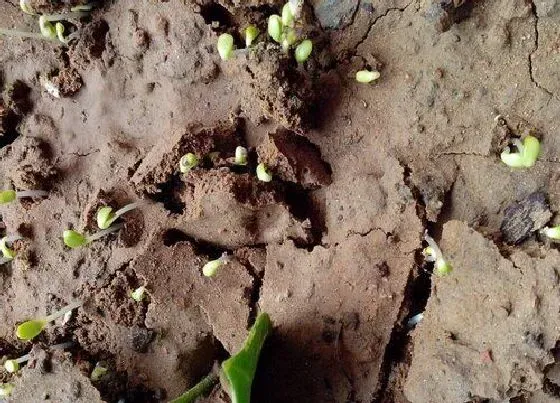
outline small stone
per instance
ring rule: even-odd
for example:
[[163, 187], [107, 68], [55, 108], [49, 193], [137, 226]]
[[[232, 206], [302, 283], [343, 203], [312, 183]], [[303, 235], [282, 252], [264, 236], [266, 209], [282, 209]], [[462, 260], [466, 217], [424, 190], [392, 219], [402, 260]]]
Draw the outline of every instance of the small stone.
[[534, 232], [544, 227], [551, 218], [552, 214], [544, 194], [540, 192], [534, 192], [521, 201], [513, 203], [506, 208], [504, 212], [504, 216], [501, 225], [501, 232], [506, 242], [513, 244], [518, 244], [530, 236]]

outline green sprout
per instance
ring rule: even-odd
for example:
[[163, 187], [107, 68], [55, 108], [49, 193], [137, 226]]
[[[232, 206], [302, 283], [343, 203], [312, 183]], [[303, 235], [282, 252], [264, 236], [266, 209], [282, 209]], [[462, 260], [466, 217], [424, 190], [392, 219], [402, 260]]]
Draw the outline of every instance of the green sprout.
[[14, 387], [15, 386], [11, 383], [1, 383], [0, 386], [0, 397], [8, 397], [12, 394]]
[[356, 80], [361, 83], [369, 83], [376, 80], [380, 78], [380, 73], [377, 71], [361, 70], [356, 73]]
[[295, 19], [294, 15], [292, 11], [292, 7], [290, 3], [286, 3], [283, 7], [282, 9], [282, 13], [281, 17], [282, 25], [286, 27], [294, 27], [295, 23]]
[[14, 235], [12, 236], [7, 236], [0, 239], [0, 251], [2, 254], [2, 258], [0, 258], [0, 264], [3, 264], [12, 260], [16, 257], [16, 251], [9, 247], [16, 241], [23, 239], [20, 235]]
[[256, 372], [260, 353], [266, 339], [272, 328], [272, 324], [268, 313], [260, 313], [250, 331], [242, 349], [232, 357], [222, 363], [221, 367], [222, 373], [222, 384], [229, 395], [232, 403], [250, 403], [251, 399], [251, 385]]
[[20, 368], [20, 364], [27, 362], [30, 358], [31, 354], [28, 353], [16, 359], [8, 359], [4, 364], [4, 368], [7, 372], [12, 373], [18, 372]]
[[200, 159], [195, 154], [191, 153], [186, 153], [188, 154], [183, 155], [180, 160], [179, 163], [180, 172], [185, 174], [189, 172], [190, 172], [190, 170], [199, 165]]
[[217, 46], [218, 52], [222, 60], [228, 60], [232, 58], [234, 47], [234, 39], [232, 35], [227, 33], [223, 33], [218, 37]]
[[[74, 11], [69, 13], [42, 15], [39, 18], [39, 23], [40, 33], [31, 32], [7, 29], [0, 28], [0, 35], [25, 37], [30, 38], [49, 40], [58, 40], [66, 45], [68, 43], [78, 35], [75, 33], [67, 37], [64, 36], [64, 25], [59, 21], [66, 21], [70, 19], [79, 19], [88, 15], [89, 15], [89, 10], [87, 11]], [[28, 5], [26, 0], [20, 0], [20, 7], [25, 12], [29, 14], [35, 14], [29, 5]], [[54, 21], [57, 24], [53, 24]]]
[[36, 14], [32, 8], [28, 3], [31, 1], [29, 0], [20, 0], [20, 7], [23, 12], [27, 14], [34, 15]]
[[540, 232], [548, 238], [554, 241], [560, 241], [560, 226], [556, 226], [554, 227], [544, 227]]
[[48, 192], [41, 190], [31, 190], [21, 191], [9, 190], [0, 191], [0, 204], [6, 204], [14, 201], [18, 198], [40, 198], [48, 196]]
[[121, 216], [128, 212], [137, 208], [141, 205], [141, 202], [135, 202], [124, 206], [124, 207], [114, 212], [112, 208], [107, 206], [101, 207], [97, 212], [96, 218], [98, 227], [101, 229], [107, 229]]
[[295, 58], [298, 63], [303, 63], [307, 60], [311, 53], [313, 48], [313, 44], [311, 40], [307, 39], [303, 41], [296, 47], [295, 52]]
[[131, 291], [131, 295], [130, 293], [131, 298], [137, 302], [141, 302], [145, 297], [146, 291], [147, 291], [145, 286], [141, 286], [135, 289], [136, 290]]
[[263, 163], [259, 163], [256, 169], [257, 178], [261, 181], [265, 182], [269, 182], [272, 181], [272, 175], [269, 170], [267, 166]]
[[219, 379], [215, 374], [210, 374], [197, 383], [196, 385], [183, 394], [177, 398], [169, 402], [171, 403], [195, 403], [200, 396], [206, 395], [210, 392]]
[[429, 236], [426, 231], [424, 238], [427, 243], [428, 243], [428, 247], [424, 248], [423, 252], [422, 252], [427, 262], [434, 262], [434, 269], [435, 274], [439, 276], [443, 276], [447, 275], [451, 273], [453, 269], [451, 265], [447, 262], [443, 256], [443, 254], [433, 238]]
[[278, 43], [281, 43], [282, 39], [283, 28], [282, 21], [281, 17], [275, 14], [274, 14], [269, 17], [268, 22], [268, 28], [267, 30], [269, 35], [272, 39]]
[[74, 230], [65, 230], [63, 233], [63, 240], [64, 244], [70, 248], [76, 248], [84, 246], [90, 243], [107, 235], [115, 232], [122, 228], [124, 224], [115, 224], [108, 228], [97, 232], [91, 235], [87, 236], [80, 233]]
[[215, 276], [220, 268], [230, 262], [231, 258], [225, 251], [220, 258], [210, 261], [205, 264], [202, 269], [203, 275], [207, 277], [211, 277]]
[[235, 152], [235, 161], [234, 161], [236, 165], [247, 165], [247, 162], [248, 152], [246, 148], [241, 146], [237, 146]]
[[[31, 353], [26, 353], [28, 354], [23, 355], [18, 358], [14, 359], [8, 359], [4, 364], [4, 368], [7, 372], [12, 373], [18, 372], [22, 364], [26, 362], [31, 358]], [[73, 342], [65, 342], [67, 343], [62, 343], [49, 347], [52, 349], [59, 349], [63, 350], [73, 345]]]
[[538, 139], [533, 136], [529, 135], [524, 138], [523, 142], [518, 139], [513, 139], [512, 143], [516, 148], [518, 152], [512, 153], [508, 145], [500, 155], [502, 162], [511, 167], [516, 168], [521, 168], [523, 167], [528, 168], [534, 165], [540, 153], [540, 143]]
[[251, 46], [254, 40], [258, 37], [259, 33], [259, 29], [254, 25], [249, 25], [245, 30], [245, 40], [246, 46], [247, 48]]
[[27, 341], [31, 340], [41, 333], [48, 324], [63, 316], [67, 313], [83, 305], [81, 301], [76, 301], [49, 315], [43, 318], [30, 320], [22, 323], [16, 329], [16, 335], [19, 339]]
[[108, 370], [107, 365], [103, 362], [97, 362], [95, 366], [90, 375], [90, 377], [91, 381], [96, 382], [100, 380], [107, 374]]
[[283, 32], [282, 37], [282, 47], [283, 51], [287, 53], [291, 46], [295, 44], [296, 43], [298, 39], [296, 31], [292, 28], [288, 28]]

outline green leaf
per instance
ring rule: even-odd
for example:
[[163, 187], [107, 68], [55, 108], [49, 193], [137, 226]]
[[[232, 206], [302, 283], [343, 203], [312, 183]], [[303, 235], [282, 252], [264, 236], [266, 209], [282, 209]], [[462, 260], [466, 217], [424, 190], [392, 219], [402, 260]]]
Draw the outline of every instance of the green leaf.
[[260, 313], [251, 329], [243, 347], [239, 352], [222, 363], [221, 368], [227, 383], [225, 388], [230, 396], [232, 403], [250, 403], [251, 390], [252, 382], [256, 372], [260, 353], [264, 343], [268, 335], [272, 329], [272, 324], [268, 313]]
[[15, 200], [16, 198], [16, 192], [13, 190], [6, 190], [4, 191], [0, 191], [0, 204], [4, 204], [9, 203]]
[[295, 58], [298, 63], [303, 63], [307, 60], [310, 55], [312, 51], [313, 45], [311, 40], [307, 39], [303, 41], [296, 47], [295, 52]]
[[19, 325], [16, 329], [16, 335], [19, 339], [28, 341], [34, 338], [42, 332], [47, 323], [46, 321], [42, 320], [29, 320]]
[[83, 246], [88, 243], [87, 242], [87, 238], [83, 235], [76, 231], [72, 230], [65, 230], [63, 233], [63, 240], [65, 245], [71, 248], [77, 248]]
[[222, 60], [227, 60], [231, 58], [233, 53], [234, 38], [231, 34], [225, 33], [218, 36], [217, 47], [220, 56]]
[[114, 212], [112, 208], [107, 206], [104, 206], [99, 209], [96, 216], [97, 224], [100, 229], [105, 229], [109, 228], [111, 224], [115, 221], [116, 217]]

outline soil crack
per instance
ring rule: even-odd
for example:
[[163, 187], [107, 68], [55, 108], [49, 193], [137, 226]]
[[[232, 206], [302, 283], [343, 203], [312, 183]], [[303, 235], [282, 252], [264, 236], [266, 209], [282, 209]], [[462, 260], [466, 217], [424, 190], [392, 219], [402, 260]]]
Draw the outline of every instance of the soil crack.
[[416, 2], [416, 0], [411, 0], [406, 6], [402, 8], [396, 7], [391, 7], [387, 9], [384, 13], [376, 17], [372, 23], [371, 23], [366, 32], [359, 42], [356, 44], [355, 49], [355, 55], [357, 52], [357, 50], [360, 45], [368, 38], [373, 28], [377, 23], [380, 20], [385, 17], [390, 13], [394, 11], [399, 11], [397, 12], [402, 13], [407, 10], [409, 6]]
[[538, 50], [539, 46], [539, 31], [538, 29], [539, 19], [535, 3], [531, 0], [531, 11], [534, 16], [535, 20], [534, 27], [535, 37], [533, 50], [529, 53], [528, 58], [528, 65], [530, 81], [534, 83], [536, 87], [547, 93], [550, 97], [554, 96], [553, 92], [548, 89], [540, 84], [534, 76], [533, 63], [532, 59], [534, 55]]

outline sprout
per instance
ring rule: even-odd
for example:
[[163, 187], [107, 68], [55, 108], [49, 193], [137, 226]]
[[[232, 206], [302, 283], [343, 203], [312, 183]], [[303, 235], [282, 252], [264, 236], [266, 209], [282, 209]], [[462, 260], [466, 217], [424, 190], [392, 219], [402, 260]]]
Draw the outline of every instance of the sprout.
[[20, 0], [20, 7], [23, 12], [27, 14], [34, 15], [35, 13], [31, 6], [28, 3], [31, 1], [29, 0]]
[[117, 231], [123, 227], [123, 224], [116, 224], [108, 228], [97, 232], [92, 235], [86, 236], [76, 231], [72, 230], [65, 230], [63, 233], [63, 238], [64, 244], [70, 248], [76, 248], [84, 246], [90, 243], [107, 235]]
[[41, 34], [45, 37], [49, 39], [55, 39], [57, 38], [57, 34], [55, 26], [53, 25], [51, 21], [49, 21], [46, 15], [41, 15], [39, 19], [39, 23]]
[[230, 396], [232, 403], [249, 403], [251, 400], [251, 385], [257, 369], [258, 360], [261, 350], [268, 335], [272, 329], [272, 324], [267, 313], [260, 313], [251, 329], [242, 349], [239, 352], [222, 363], [221, 367], [223, 376], [221, 377], [224, 388]]
[[20, 367], [20, 364], [27, 362], [30, 358], [32, 356], [28, 353], [16, 359], [10, 359], [8, 360], [4, 363], [4, 367], [7, 372], [12, 373], [19, 371]]
[[18, 240], [24, 239], [20, 235], [15, 235], [11, 236], [4, 237], [0, 239], [0, 250], [3, 256], [0, 260], [0, 264], [3, 264], [14, 259], [16, 256], [16, 252], [8, 246]]
[[282, 34], [283, 30], [282, 21], [280, 16], [274, 14], [269, 17], [268, 22], [268, 28], [267, 30], [269, 35], [272, 39], [278, 43], [281, 43], [282, 39]]
[[281, 19], [283, 26], [288, 27], [294, 27], [295, 23], [295, 18], [290, 3], [286, 3], [283, 8], [282, 10], [282, 14]]
[[245, 38], [246, 46], [247, 48], [251, 46], [254, 40], [258, 37], [259, 33], [259, 29], [254, 25], [249, 25], [245, 30]]
[[145, 297], [146, 291], [146, 287], [144, 286], [140, 286], [131, 292], [131, 298], [137, 302], [141, 302]]
[[296, 42], [298, 38], [296, 33], [294, 29], [290, 28], [286, 29], [288, 30], [285, 30], [282, 36], [282, 47], [284, 52], [288, 52], [289, 48], [296, 43]]
[[198, 166], [200, 160], [199, 159], [195, 154], [191, 153], [187, 153], [181, 157], [179, 164], [180, 172], [185, 174], [189, 172], [194, 167]]
[[295, 19], [299, 19], [301, 16], [303, 8], [303, 5], [304, 1], [302, 0], [289, 0], [288, 3], [291, 9], [291, 11]]
[[67, 45], [70, 41], [70, 37], [66, 37], [64, 36], [65, 28], [64, 24], [58, 22], [55, 24], [55, 28], [58, 40], [63, 43]]
[[66, 313], [75, 309], [81, 306], [82, 302], [78, 301], [68, 305], [61, 309], [49, 315], [44, 318], [31, 320], [25, 322], [16, 327], [16, 335], [19, 339], [27, 341], [31, 340], [41, 333], [47, 324], [54, 321], [60, 317], [63, 317]]
[[443, 254], [433, 238], [430, 237], [426, 232], [424, 236], [425, 241], [428, 243], [428, 247], [424, 248], [423, 253], [424, 257], [427, 262], [435, 262], [434, 266], [436, 275], [441, 276], [449, 275], [452, 271], [452, 266], [444, 259]]
[[272, 179], [272, 175], [269, 170], [267, 166], [263, 163], [261, 163], [257, 166], [256, 170], [257, 178], [261, 181], [266, 182], [270, 182]]
[[177, 398], [169, 402], [172, 403], [195, 403], [198, 398], [209, 393], [218, 381], [218, 377], [214, 374], [210, 374], [201, 380], [200, 382]]
[[376, 80], [380, 77], [380, 73], [377, 71], [361, 70], [356, 73], [356, 80], [361, 83], [369, 83]]
[[108, 370], [105, 363], [101, 362], [97, 362], [94, 368], [91, 373], [90, 377], [91, 381], [95, 382], [100, 380], [101, 378], [107, 374]]
[[0, 397], [8, 397], [12, 394], [14, 387], [15, 386], [11, 383], [1, 383], [0, 386]]
[[124, 206], [124, 207], [114, 212], [112, 208], [107, 206], [101, 207], [97, 212], [96, 218], [97, 220], [97, 224], [100, 229], [108, 229], [119, 217], [128, 212], [135, 209], [141, 205], [141, 202], [135, 202]]
[[518, 139], [513, 139], [512, 142], [517, 149], [517, 153], [512, 153], [509, 146], [504, 149], [500, 156], [501, 160], [507, 165], [516, 168], [527, 167], [532, 167], [535, 163], [539, 155], [540, 149], [540, 144], [538, 139], [530, 135], [529, 135], [524, 138], [523, 142]]
[[241, 146], [237, 146], [235, 152], [235, 164], [238, 165], [247, 165], [247, 160], [248, 152], [246, 148]]
[[[31, 358], [31, 354], [28, 353], [18, 358], [14, 359], [9, 359], [4, 363], [4, 367], [7, 372], [12, 373], [19, 371], [20, 367], [20, 364], [27, 362]], [[66, 349], [74, 344], [71, 342], [65, 342], [67, 343], [62, 343], [49, 347], [52, 349]]]
[[220, 268], [224, 265], [228, 264], [231, 258], [225, 251], [221, 257], [215, 260], [210, 261], [205, 264], [202, 269], [203, 275], [207, 277], [211, 277], [215, 276]]
[[217, 46], [218, 51], [220, 56], [222, 60], [228, 60], [232, 57], [234, 45], [234, 40], [232, 35], [227, 33], [223, 33], [218, 37]]
[[0, 204], [7, 204], [17, 199], [15, 198], [40, 198], [48, 196], [48, 191], [38, 190], [17, 191], [11, 190], [5, 190], [0, 192]]
[[69, 9], [73, 12], [89, 12], [93, 9], [94, 5], [95, 4], [91, 3], [89, 4], [81, 5], [77, 5]]
[[307, 60], [310, 55], [312, 51], [313, 45], [311, 40], [307, 39], [306, 39], [297, 46], [295, 50], [295, 58], [298, 63], [303, 63]]
[[544, 227], [540, 232], [548, 238], [555, 241], [560, 241], [560, 226], [556, 226], [554, 227]]

